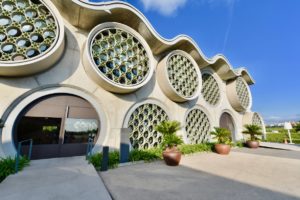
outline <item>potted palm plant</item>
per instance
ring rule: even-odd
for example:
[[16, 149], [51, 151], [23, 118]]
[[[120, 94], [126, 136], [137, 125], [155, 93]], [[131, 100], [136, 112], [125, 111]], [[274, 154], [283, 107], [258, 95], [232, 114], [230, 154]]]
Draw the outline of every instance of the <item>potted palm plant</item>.
[[248, 124], [244, 126], [245, 130], [241, 133], [250, 135], [250, 140], [247, 140], [246, 143], [248, 147], [253, 148], [258, 148], [259, 146], [259, 138], [256, 136], [262, 135], [261, 128], [260, 126], [251, 124]]
[[178, 150], [177, 145], [179, 145], [183, 143], [182, 139], [178, 136], [176, 134], [177, 131], [180, 130], [180, 122], [176, 121], [164, 121], [155, 127], [156, 131], [160, 132], [163, 136], [162, 144], [161, 145], [164, 151], [163, 152], [163, 158], [166, 164], [170, 166], [178, 166], [181, 158], [181, 152]]
[[212, 131], [210, 134], [214, 136], [214, 139], [217, 139], [217, 142], [214, 147], [215, 147], [215, 150], [218, 154], [225, 155], [229, 154], [231, 148], [230, 143], [231, 145], [231, 133], [228, 129], [224, 128], [214, 127], [215, 131]]

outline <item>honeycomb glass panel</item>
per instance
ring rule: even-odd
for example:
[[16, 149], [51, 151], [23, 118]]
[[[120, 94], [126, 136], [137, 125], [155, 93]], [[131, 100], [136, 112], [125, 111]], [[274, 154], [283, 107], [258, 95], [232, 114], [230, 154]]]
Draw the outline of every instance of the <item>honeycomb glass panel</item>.
[[250, 97], [248, 89], [248, 86], [246, 85], [241, 77], [239, 77], [238, 79], [237, 77], [236, 84], [236, 89], [238, 98], [241, 104], [245, 109], [248, 108], [248, 107], [250, 103]]
[[169, 80], [172, 86], [177, 93], [182, 96], [186, 98], [188, 98], [194, 96], [199, 86], [199, 78], [196, 70], [196, 66], [194, 66], [192, 62], [186, 57], [180, 54], [174, 54], [168, 59], [167, 64], [167, 71]]
[[202, 90], [202, 94], [204, 98], [208, 103], [212, 105], [216, 105], [220, 100], [220, 90], [217, 82], [213, 76], [209, 74], [203, 74], [202, 77], [202, 85], [203, 83]]
[[210, 136], [210, 131], [211, 127], [210, 122], [207, 116], [202, 110], [198, 109], [192, 109], [188, 114], [186, 118], [186, 124], [185, 129], [187, 134], [187, 138], [188, 138], [191, 144], [196, 144], [203, 143], [208, 141]]
[[155, 130], [155, 126], [162, 122], [169, 119], [165, 111], [160, 107], [154, 104], [143, 104], [134, 110], [130, 117], [128, 124], [130, 131], [129, 137], [131, 145], [135, 149], [145, 149], [158, 147], [162, 141], [162, 134], [156, 131]]
[[252, 124], [257, 125], [261, 127], [263, 126], [263, 124], [260, 117], [258, 113], [254, 113], [252, 119]]
[[94, 63], [102, 74], [112, 82], [119, 85], [126, 86], [132, 86], [137, 85], [144, 81], [148, 75], [150, 71], [149, 62], [149, 58], [147, 53], [144, 47], [140, 41], [133, 35], [121, 29], [117, 28], [109, 28], [99, 31], [97, 35], [93, 38], [90, 51], [93, 59]]
[[[58, 25], [48, 8], [44, 5], [42, 1], [32, 0], [0, 0], [0, 47], [1, 45], [0, 54], [0, 61], [4, 62], [9, 61], [25, 60], [42, 54], [54, 44], [58, 34]], [[42, 44], [43, 48], [39, 48]], [[51, 21], [48, 19], [54, 19]]]

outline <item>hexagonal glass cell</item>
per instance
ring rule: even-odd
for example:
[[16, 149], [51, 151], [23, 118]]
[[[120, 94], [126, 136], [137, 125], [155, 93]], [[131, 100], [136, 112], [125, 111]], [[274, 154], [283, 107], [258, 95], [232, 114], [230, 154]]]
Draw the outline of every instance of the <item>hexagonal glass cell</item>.
[[199, 79], [198, 74], [196, 68], [190, 59], [185, 56], [178, 53], [173, 54], [175, 55], [170, 56], [170, 57], [167, 62], [167, 71], [169, 80], [173, 88], [179, 95], [184, 97], [187, 98], [194, 96], [197, 91], [199, 87]]
[[27, 57], [30, 58], [34, 57], [38, 55], [39, 55], [39, 51], [35, 49], [29, 49], [26, 53]]
[[202, 75], [202, 93], [203, 97], [209, 104], [214, 105], [218, 104], [218, 103], [220, 100], [220, 90], [217, 82], [214, 77], [210, 74], [205, 73], [203, 74]]
[[209, 119], [207, 115], [201, 110], [197, 108], [193, 108], [195, 109], [190, 110], [186, 118], [185, 123], [186, 123], [185, 128], [187, 137], [189, 140], [191, 144], [197, 144], [206, 142], [209, 140], [211, 127]]
[[7, 35], [13, 37], [17, 37], [21, 35], [21, 32], [19, 28], [15, 27], [10, 27], [8, 28], [7, 29]]
[[26, 17], [31, 18], [36, 18], [38, 16], [38, 12], [36, 10], [32, 9], [27, 9], [25, 12]]
[[1, 32], [0, 33], [0, 42], [4, 42], [7, 38], [6, 34]]
[[33, 33], [35, 34], [32, 34], [30, 38], [31, 38], [31, 41], [38, 43], [40, 43], [44, 41], [44, 40], [43, 36], [37, 33]]
[[250, 96], [249, 92], [248, 87], [242, 77], [238, 77], [236, 80], [236, 90], [238, 98], [243, 108], [246, 109], [249, 107], [250, 103]]
[[[112, 80], [116, 84], [122, 85], [131, 86], [139, 84], [145, 80], [148, 75], [150, 70], [149, 65], [149, 58], [147, 54], [144, 47], [138, 39], [134, 35], [119, 28], [106, 28], [108, 29], [101, 30], [96, 34], [92, 40], [90, 50], [90, 54], [93, 55], [94, 64], [98, 66], [106, 66], [109, 70], [104, 72], [104, 69], [99, 71], [106, 77]], [[138, 49], [142, 52], [146, 52], [142, 55], [136, 54], [133, 49]], [[116, 78], [111, 79], [112, 75]], [[95, 62], [100, 60], [100, 63]]]
[[39, 47], [39, 49], [41, 53], [46, 51], [49, 47], [49, 45], [45, 43], [43, 45], [42, 43]]
[[20, 61], [26, 59], [26, 56], [25, 56], [21, 54], [15, 54], [12, 58], [13, 61]]
[[11, 24], [11, 19], [5, 16], [0, 16], [0, 26], [7, 26]]
[[17, 46], [22, 48], [26, 48], [31, 46], [31, 44], [30, 40], [29, 40], [26, 38], [21, 38], [17, 40]]
[[13, 12], [11, 19], [12, 17], [12, 20], [18, 23], [20, 23], [26, 20], [26, 19], [23, 13], [19, 12], [15, 12], [14, 14]]
[[27, 0], [17, 0], [16, 4], [18, 8], [19, 8], [23, 9], [29, 6], [29, 4]]
[[48, 30], [43, 33], [43, 37], [46, 39], [47, 38], [55, 38], [55, 36], [56, 36], [54, 31], [50, 30]]
[[22, 32], [32, 32], [34, 30], [34, 26], [32, 24], [28, 23], [24, 23], [23, 25], [22, 23]]
[[13, 2], [9, 1], [3, 1], [2, 4], [2, 9], [7, 11], [10, 12], [14, 10], [15, 8], [15, 4]]
[[14, 44], [10, 43], [5, 43], [3, 44], [2, 44], [1, 48], [4, 53], [10, 54], [16, 51], [16, 46]]
[[41, 29], [47, 27], [47, 25], [46, 21], [45, 21], [41, 19], [37, 19], [39, 20], [35, 20], [34, 26], [36, 27], [34, 28]]
[[[155, 104], [150, 104], [146, 103], [148, 104], [143, 104], [138, 107], [134, 110], [130, 116], [128, 123], [128, 127], [131, 127], [131, 130], [129, 134], [129, 138], [132, 146], [135, 149], [144, 149], [157, 147], [161, 142], [162, 141], [162, 137], [161, 133], [159, 133], [153, 128], [157, 124], [161, 122], [169, 119], [166, 113], [162, 108]], [[151, 118], [148, 116], [152, 116]]]
[[[9, 15], [6, 14], [0, 15], [0, 28], [2, 28], [0, 34], [1, 50], [3, 46], [5, 51], [2, 52], [2, 56], [0, 58], [0, 62], [11, 61], [15, 61], [23, 59], [25, 60], [47, 52], [55, 42], [57, 39], [58, 25], [52, 14], [44, 2], [36, 0], [4, 0], [0, 5], [0, 10], [4, 11], [9, 12]], [[7, 38], [9, 38], [9, 45], [2, 43], [8, 40]]]

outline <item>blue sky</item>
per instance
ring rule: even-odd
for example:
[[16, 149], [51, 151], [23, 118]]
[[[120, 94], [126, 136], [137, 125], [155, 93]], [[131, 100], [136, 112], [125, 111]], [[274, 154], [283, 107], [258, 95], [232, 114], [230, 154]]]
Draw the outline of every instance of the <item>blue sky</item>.
[[142, 11], [158, 32], [165, 38], [172, 38], [179, 34], [185, 34], [191, 36], [198, 44], [206, 56], [210, 57], [218, 53], [224, 54], [235, 68], [243, 66], [247, 68], [256, 81], [255, 85], [251, 87], [253, 98], [253, 105], [252, 110], [261, 113], [267, 123], [294, 120], [300, 120], [300, 6], [300, 0], [184, 0], [129, 0], [127, 1]]

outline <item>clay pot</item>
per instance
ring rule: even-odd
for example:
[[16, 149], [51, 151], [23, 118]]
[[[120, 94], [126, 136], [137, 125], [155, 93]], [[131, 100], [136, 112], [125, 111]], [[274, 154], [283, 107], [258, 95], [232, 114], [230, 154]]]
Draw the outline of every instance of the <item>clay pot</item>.
[[170, 166], [175, 166], [179, 165], [179, 163], [181, 159], [181, 152], [176, 148], [178, 147], [171, 147], [173, 148], [168, 148], [164, 151], [163, 152], [163, 158], [166, 164]]
[[250, 148], [258, 148], [259, 146], [259, 142], [257, 141], [250, 141], [250, 140], [246, 142], [247, 146]]
[[230, 145], [224, 144], [215, 144], [215, 151], [219, 154], [224, 155], [228, 155], [229, 153], [231, 148]]

